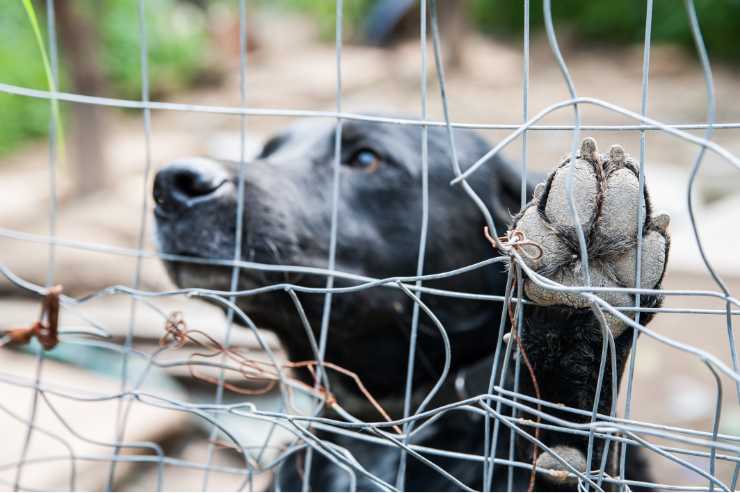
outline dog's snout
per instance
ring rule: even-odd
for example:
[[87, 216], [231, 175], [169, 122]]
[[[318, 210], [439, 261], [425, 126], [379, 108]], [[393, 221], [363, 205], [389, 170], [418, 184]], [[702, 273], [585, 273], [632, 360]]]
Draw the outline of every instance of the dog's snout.
[[219, 163], [211, 160], [199, 158], [176, 161], [162, 168], [156, 175], [153, 188], [153, 196], [158, 208], [167, 212], [175, 212], [207, 199], [227, 181], [228, 177], [225, 171]]

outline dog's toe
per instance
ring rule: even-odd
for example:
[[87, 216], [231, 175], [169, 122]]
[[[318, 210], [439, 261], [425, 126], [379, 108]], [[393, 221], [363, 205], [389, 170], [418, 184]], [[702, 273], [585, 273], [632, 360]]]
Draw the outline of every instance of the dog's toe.
[[[635, 172], [628, 168], [622, 167], [609, 173], [605, 180], [601, 209], [597, 223], [600, 234], [608, 238], [613, 238], [619, 241], [632, 241], [636, 238], [638, 221], [638, 211], [640, 206], [639, 193], [639, 182]], [[645, 217], [645, 204], [643, 200], [641, 217]]]
[[542, 250], [542, 256], [538, 255], [524, 256], [523, 258], [529, 267], [537, 271], [549, 265], [556, 265], [567, 261], [568, 249], [559, 235], [553, 233], [547, 222], [542, 218], [536, 207], [529, 207], [523, 214], [517, 224], [517, 228], [526, 232], [527, 238], [537, 244]]
[[[666, 260], [667, 248], [667, 237], [661, 232], [657, 230], [651, 230], [643, 237], [641, 259], [641, 267], [640, 286], [643, 288], [652, 288], [657, 285], [662, 277]], [[632, 287], [636, 286], [636, 267], [637, 247], [629, 249], [625, 254], [616, 259], [614, 267], [615, 273], [621, 285]]]
[[551, 223], [569, 227], [575, 226], [574, 214], [568, 199], [568, 180], [572, 178], [573, 205], [577, 213], [578, 221], [582, 224], [590, 224], [593, 220], [596, 213], [597, 204], [596, 199], [599, 184], [592, 165], [587, 160], [579, 159], [572, 163], [567, 163], [556, 172], [550, 183], [545, 210], [547, 217]]

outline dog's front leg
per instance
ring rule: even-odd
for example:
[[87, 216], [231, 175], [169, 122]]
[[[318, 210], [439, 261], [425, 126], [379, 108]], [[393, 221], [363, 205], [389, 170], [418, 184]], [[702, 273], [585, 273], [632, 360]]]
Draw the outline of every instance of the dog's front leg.
[[[609, 417], [633, 339], [633, 328], [607, 307], [629, 307], [635, 304], [634, 293], [603, 290], [587, 294], [587, 286], [599, 288], [633, 288], [636, 284], [637, 238], [641, 238], [641, 266], [640, 287], [658, 290], [662, 280], [669, 250], [668, 217], [664, 215], [652, 216], [648, 194], [640, 201], [638, 166], [619, 146], [613, 146], [608, 155], [599, 154], [594, 139], [585, 139], [576, 160], [565, 159], [536, 190], [532, 202], [516, 217], [510, 234], [511, 246], [523, 263], [524, 291], [531, 304], [525, 308], [522, 326], [515, 330], [524, 356], [519, 388], [526, 394], [562, 407], [542, 406], [542, 411], [571, 424], [550, 420], [525, 413], [525, 417], [541, 422], [537, 436], [552, 452], [535, 451], [530, 442], [520, 439], [523, 460], [535, 460], [542, 472], [538, 476], [538, 487], [573, 489], [576, 483], [571, 468], [581, 472], [600, 469], [605, 450], [603, 439], [590, 436], [588, 424], [596, 401], [598, 413]], [[660, 306], [660, 295], [641, 294], [640, 305], [650, 307]], [[572, 180], [573, 203], [568, 198], [568, 180]], [[645, 314], [639, 322], [648, 323], [650, 316]], [[524, 427], [533, 436], [537, 427]], [[587, 262], [582, 259], [582, 247], [586, 248]], [[606, 464], [616, 462], [612, 456]], [[638, 218], [645, 218], [639, 227]], [[580, 232], [585, 243], [579, 241]]]

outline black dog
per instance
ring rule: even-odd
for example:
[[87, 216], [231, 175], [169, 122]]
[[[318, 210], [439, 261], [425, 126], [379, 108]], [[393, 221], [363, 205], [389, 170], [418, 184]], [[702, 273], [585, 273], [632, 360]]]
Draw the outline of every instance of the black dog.
[[[344, 121], [341, 136], [336, 270], [376, 278], [415, 275], [422, 214], [421, 129], [412, 126]], [[331, 202], [336, 122], [315, 120], [296, 125], [268, 141], [258, 158], [244, 167], [243, 260], [321, 268], [327, 267], [331, 221]], [[539, 305], [526, 305], [519, 339], [532, 365], [542, 399], [589, 412], [577, 414], [560, 408], [542, 408], [547, 413], [575, 423], [589, 423], [594, 400], [605, 333], [588, 300], [575, 294], [552, 296], [530, 280], [525, 282], [525, 293]], [[325, 360], [356, 373], [370, 392], [395, 419], [402, 416], [413, 302], [400, 288], [378, 287], [333, 296]], [[223, 259], [233, 258], [239, 164], [190, 158], [168, 165], [158, 173], [154, 185], [158, 238], [163, 253]], [[635, 234], [625, 230], [630, 208], [637, 210], [633, 190], [637, 172], [635, 165], [615, 148], [609, 157], [598, 154], [590, 141], [585, 141], [574, 174], [579, 216], [587, 240], [594, 284], [631, 286], [614, 264], [634, 251]], [[429, 128], [429, 231], [423, 272], [442, 273], [499, 255], [483, 237], [484, 217], [460, 186], [449, 186], [454, 177], [446, 129]], [[441, 322], [451, 343], [451, 373], [430, 408], [487, 393], [503, 310], [502, 303], [427, 294], [422, 299]], [[516, 227], [538, 243], [519, 250], [531, 268], [565, 284], [581, 284], [577, 235], [564, 210], [565, 161], [543, 186], [526, 190], [531, 206], [514, 218]], [[293, 361], [316, 359], [289, 294], [281, 290], [238, 299], [239, 306], [260, 326], [276, 331]], [[505, 232], [520, 204], [521, 177], [516, 168], [497, 156], [470, 176], [467, 182], [491, 210], [498, 232]], [[469, 410], [452, 410], [414, 435], [412, 445], [476, 455], [484, 454], [485, 419]], [[437, 326], [421, 312], [413, 383], [415, 408], [438, 379], [446, 357]], [[347, 449], [366, 470], [395, 485], [400, 453], [396, 447], [320, 430], [317, 436]], [[425, 287], [461, 292], [502, 295], [508, 277], [504, 263], [495, 263], [465, 273], [424, 283]], [[664, 218], [652, 219], [647, 201], [643, 287], [659, 286], [668, 252]], [[168, 272], [179, 286], [228, 290], [231, 282], [231, 268], [167, 261]], [[587, 433], [565, 434], [542, 429], [539, 439], [579, 472], [586, 468]], [[383, 421], [350, 379], [330, 371], [331, 389], [343, 407], [362, 420]], [[406, 490], [460, 490], [460, 486], [414, 456], [409, 455], [405, 478]], [[460, 456], [441, 455], [426, 451], [423, 455], [470, 488], [483, 489], [483, 463]], [[309, 486], [314, 490], [347, 490], [350, 485], [348, 473], [321, 453], [313, 453]], [[240, 290], [288, 281], [308, 287], [325, 287], [325, 276], [241, 269]], [[456, 130], [454, 136], [459, 164], [464, 170], [489, 150], [489, 144], [473, 132]], [[533, 445], [517, 434], [513, 489], [526, 491], [533, 457]], [[305, 462], [302, 451], [292, 455], [277, 472], [275, 488], [301, 490]], [[633, 328], [606, 314], [614, 342], [619, 380], [633, 340]], [[324, 294], [300, 294], [300, 299], [317, 339], [324, 305]], [[573, 475], [537, 474], [537, 489], [575, 489]], [[646, 466], [633, 447], [628, 448], [627, 479], [649, 482]], [[597, 410], [608, 416], [612, 405], [612, 371], [607, 363]], [[500, 424], [496, 445], [496, 459], [508, 460], [510, 427]], [[541, 469], [568, 470], [551, 453], [540, 453], [537, 463]], [[492, 489], [507, 489], [507, 466], [493, 467]], [[527, 369], [521, 365], [520, 390], [533, 397], [536, 392]], [[596, 438], [591, 469], [598, 469], [605, 452], [604, 439]], [[375, 490], [381, 486], [358, 472], [358, 490]], [[612, 304], [633, 303], [632, 296], [599, 294]], [[619, 451], [612, 446], [607, 464], [614, 475]], [[504, 384], [511, 387], [513, 358], [508, 361]], [[642, 296], [643, 306], [658, 306], [658, 297]], [[335, 286], [351, 286], [358, 282], [337, 276]], [[504, 404], [499, 411], [509, 417], [513, 410]], [[534, 427], [519, 426], [532, 435]], [[518, 416], [534, 419], [528, 412]]]

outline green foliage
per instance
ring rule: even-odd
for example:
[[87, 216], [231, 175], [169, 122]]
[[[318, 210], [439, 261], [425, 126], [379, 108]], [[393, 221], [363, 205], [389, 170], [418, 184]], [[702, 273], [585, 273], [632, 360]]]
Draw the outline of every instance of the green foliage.
[[[208, 39], [205, 13], [190, 5], [172, 0], [145, 1], [149, 55], [150, 87], [152, 98], [188, 87], [196, 80], [208, 63]], [[90, 20], [95, 23], [100, 40], [98, 54], [102, 71], [109, 85], [107, 93], [116, 97], [139, 99], [141, 91], [138, 2], [131, 0], [74, 0]], [[1, 0], [0, 8], [0, 82], [43, 90], [49, 90], [43, 60], [31, 25], [20, 0]], [[44, 100], [10, 95], [0, 92], [0, 155], [8, 152], [24, 141], [48, 134], [50, 103]], [[60, 89], [70, 91], [64, 58], [64, 46], [60, 41]], [[46, 23], [43, 1], [35, 4], [41, 30], [45, 31]], [[48, 40], [44, 31], [44, 44]]]
[[[48, 89], [44, 65], [31, 25], [20, 1], [3, 2], [0, 11], [0, 31], [2, 39], [0, 43], [0, 66], [2, 70], [1, 82], [44, 90]], [[0, 153], [8, 152], [16, 143], [26, 138], [42, 136], [47, 133], [49, 125], [50, 106], [47, 101], [10, 95], [0, 92]]]
[[[189, 87], [203, 68], [206, 61], [208, 43], [205, 14], [202, 10], [174, 0], [158, 0], [154, 2], [145, 2], [146, 7], [147, 37], [149, 55], [148, 60], [151, 90], [153, 94], [173, 92]], [[91, 0], [89, 10], [94, 14], [90, 17], [99, 19], [99, 32], [101, 39], [100, 55], [104, 73], [118, 96], [129, 98], [139, 98], [141, 93], [140, 50], [138, 11], [138, 2], [127, 0], [108, 0], [95, 5], [100, 0]]]
[[[554, 22], [558, 28], [568, 27], [578, 40], [591, 43], [638, 43], [643, 41], [646, 4], [644, 0], [595, 1], [573, 0], [552, 0], [552, 6]], [[711, 58], [735, 62], [740, 61], [740, 44], [737, 39], [740, 28], [740, 0], [695, 0], [696, 9], [705, 42]], [[508, 0], [472, 0], [471, 13], [473, 20], [482, 31], [498, 35], [521, 35], [523, 23], [523, 2]], [[654, 0], [652, 38], [655, 43], [676, 43], [693, 51], [694, 44], [684, 3], [679, 0]], [[530, 18], [533, 31], [544, 28], [542, 2], [533, 0], [530, 5]]]
[[[58, 85], [46, 49], [46, 45], [43, 38], [36, 13], [31, 0], [23, 0], [23, 6], [33, 31], [36, 42], [42, 61], [49, 91], [54, 92], [58, 90]], [[52, 99], [50, 103], [52, 116], [55, 124], [55, 131], [60, 152], [64, 155], [64, 140], [63, 123], [60, 112], [60, 106], [57, 99]]]

